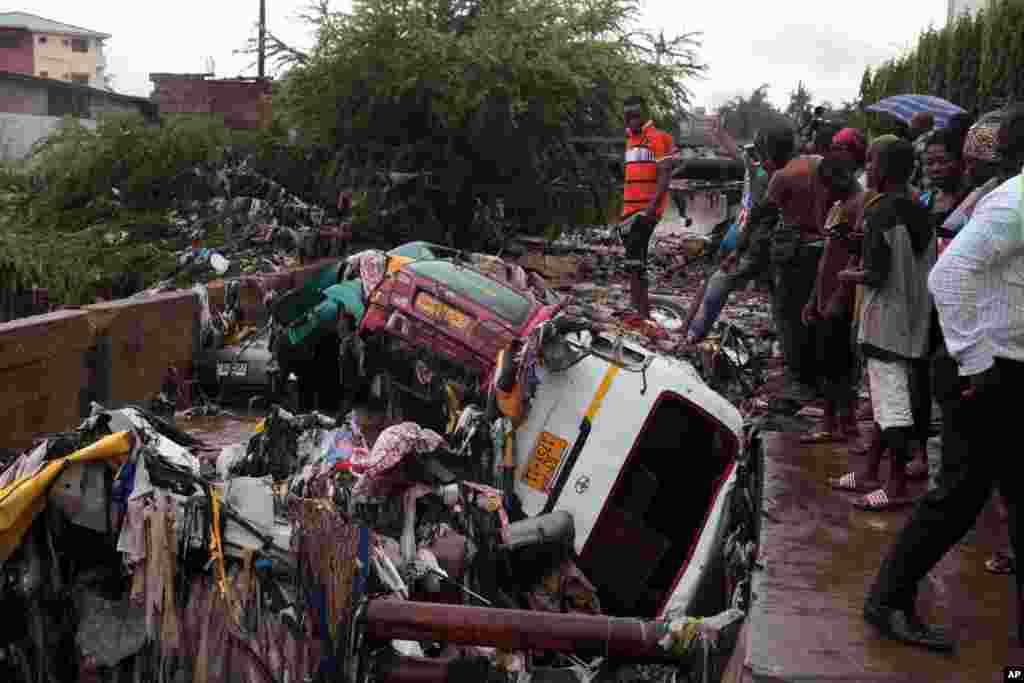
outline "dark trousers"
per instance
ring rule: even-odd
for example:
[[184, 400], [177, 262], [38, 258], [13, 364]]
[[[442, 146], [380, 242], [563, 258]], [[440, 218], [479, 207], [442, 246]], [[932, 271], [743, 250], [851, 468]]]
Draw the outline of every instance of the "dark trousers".
[[[1021, 556], [1017, 493], [1019, 488], [1018, 459], [1004, 450], [1013, 444], [1012, 434], [1019, 409], [1019, 389], [1024, 381], [1024, 363], [997, 359], [996, 363], [1000, 374], [999, 383], [978, 396], [949, 403], [950, 412], [942, 415], [965, 431], [970, 450], [966, 455], [964, 466], [957, 476], [925, 495], [890, 549], [869, 592], [869, 600], [890, 608], [906, 610], [913, 609], [919, 583], [953, 545], [960, 541], [969, 530], [998, 485], [1009, 510], [1008, 524], [1011, 547], [1016, 557]], [[1021, 573], [1017, 572], [1018, 633], [1024, 635], [1021, 625]]]
[[852, 314], [848, 312], [838, 316], [822, 319], [817, 322], [814, 334], [818, 351], [816, 360], [821, 383], [821, 388], [825, 398], [831, 402], [844, 414], [852, 408], [856, 375], [855, 352], [851, 340]]
[[932, 360], [932, 386], [935, 400], [939, 404], [942, 416], [942, 424], [941, 439], [942, 443], [940, 472], [937, 483], [941, 486], [948, 486], [959, 477], [967, 458], [970, 424], [965, 418], [970, 414], [961, 407], [962, 402], [961, 393], [968, 383], [959, 376], [959, 369], [956, 362], [945, 350], [943, 345]]
[[775, 264], [774, 287], [772, 299], [772, 311], [785, 362], [790, 373], [801, 382], [814, 387], [817, 382], [816, 345], [813, 326], [804, 325], [801, 318], [803, 307], [808, 301], [816, 279], [818, 262], [823, 250], [819, 247], [800, 245], [791, 259], [786, 264]]
[[911, 407], [914, 419], [914, 427], [910, 437], [926, 445], [930, 434], [932, 415], [933, 394], [932, 389], [932, 361], [927, 358], [910, 361], [909, 385], [911, 400]]

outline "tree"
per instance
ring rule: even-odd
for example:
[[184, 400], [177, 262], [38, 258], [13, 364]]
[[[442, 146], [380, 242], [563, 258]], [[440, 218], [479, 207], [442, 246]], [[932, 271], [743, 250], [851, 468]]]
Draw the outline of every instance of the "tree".
[[765, 126], [780, 123], [788, 122], [787, 118], [767, 100], [768, 84], [763, 84], [751, 93], [750, 97], [737, 96], [719, 108], [718, 113], [724, 117], [726, 129], [737, 139], [744, 140], [751, 139], [759, 129]]
[[949, 101], [963, 105], [964, 100], [963, 79], [965, 64], [968, 59], [967, 51], [969, 47], [971, 32], [971, 17], [969, 13], [965, 13], [960, 16], [947, 28], [949, 35], [946, 45], [945, 80], [946, 86], [945, 96]]
[[799, 123], [804, 114], [809, 111], [812, 99], [812, 95], [801, 80], [798, 84], [797, 88], [789, 94], [790, 99], [785, 114], [795, 121]]
[[633, 27], [640, 8], [631, 0], [591, 0], [581, 3], [512, 0], [355, 0], [350, 12], [330, 10], [324, 3], [310, 19], [316, 30], [316, 43], [303, 59], [293, 63], [281, 90], [286, 119], [315, 144], [358, 150], [385, 148], [378, 156], [401, 154], [403, 162], [418, 170], [432, 173], [448, 200], [438, 209], [440, 222], [462, 233], [471, 225], [476, 199], [487, 193], [500, 193], [505, 204], [525, 215], [540, 216], [549, 180], [566, 174], [562, 159], [573, 159], [570, 135], [621, 135], [621, 105], [625, 96], [635, 93], [646, 96], [656, 118], [663, 123], [683, 112], [690, 95], [685, 82], [706, 69], [697, 56], [698, 34], [689, 33], [671, 37]]

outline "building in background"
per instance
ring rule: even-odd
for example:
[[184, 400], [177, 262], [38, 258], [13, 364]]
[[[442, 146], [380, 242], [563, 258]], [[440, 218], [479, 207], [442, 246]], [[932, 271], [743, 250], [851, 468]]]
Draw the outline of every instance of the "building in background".
[[158, 107], [160, 114], [203, 114], [221, 116], [228, 127], [238, 129], [257, 129], [269, 127], [271, 120], [271, 83], [268, 79], [251, 78], [215, 79], [212, 74], [191, 74], [151, 73], [150, 80], [155, 84], [151, 99]]
[[97, 88], [107, 88], [106, 58], [104, 52], [104, 43], [110, 35], [44, 18], [28, 12], [0, 12], [0, 70], [30, 76], [60, 80]]

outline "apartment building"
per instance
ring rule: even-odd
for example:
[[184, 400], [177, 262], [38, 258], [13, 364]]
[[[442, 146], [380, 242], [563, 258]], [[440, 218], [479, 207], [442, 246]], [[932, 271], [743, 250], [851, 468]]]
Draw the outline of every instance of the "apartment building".
[[45, 18], [25, 12], [0, 12], [0, 70], [32, 76], [60, 80], [98, 88], [106, 88], [106, 60], [104, 52], [104, 43], [110, 35]]

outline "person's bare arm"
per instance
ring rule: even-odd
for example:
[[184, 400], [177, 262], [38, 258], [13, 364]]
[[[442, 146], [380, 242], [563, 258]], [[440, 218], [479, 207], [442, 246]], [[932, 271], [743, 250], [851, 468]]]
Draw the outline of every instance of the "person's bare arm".
[[727, 130], [723, 124], [721, 116], [712, 123], [711, 134], [713, 139], [729, 157], [736, 159], [741, 159], [741, 152], [735, 140]]

